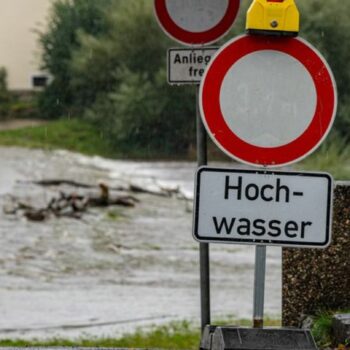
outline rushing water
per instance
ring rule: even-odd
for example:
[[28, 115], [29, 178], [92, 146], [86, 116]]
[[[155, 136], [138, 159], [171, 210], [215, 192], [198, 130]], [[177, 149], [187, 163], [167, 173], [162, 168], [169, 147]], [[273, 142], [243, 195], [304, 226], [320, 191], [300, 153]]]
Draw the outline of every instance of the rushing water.
[[[51, 218], [43, 223], [29, 222], [19, 214], [7, 215], [1, 212], [0, 231], [0, 338], [38, 338], [90, 336], [115, 336], [143, 327], [175, 320], [188, 320], [198, 323], [200, 317], [198, 247], [191, 235], [192, 216], [191, 201], [175, 198], [165, 198], [148, 194], [137, 194], [140, 201], [135, 208], [111, 208], [90, 210], [81, 220], [65, 218]], [[45, 188], [32, 184], [27, 181], [57, 178], [74, 180], [95, 185], [100, 179], [112, 186], [134, 183], [155, 190], [162, 186], [171, 187], [179, 186], [186, 197], [192, 198], [195, 164], [190, 162], [148, 162], [114, 161], [59, 151], [53, 152], [15, 148], [0, 148], [0, 205], [4, 208], [12, 204], [11, 196], [19, 197], [25, 202], [38, 206], [46, 204], [54, 196], [58, 196], [59, 188]], [[211, 266], [212, 310], [213, 318], [232, 316], [250, 318], [252, 313], [254, 248], [249, 246], [229, 245], [211, 245]], [[281, 254], [279, 248], [268, 248], [266, 295], [266, 313], [272, 316], [279, 316], [281, 307]], [[81, 191], [68, 186], [63, 186], [64, 191]]]

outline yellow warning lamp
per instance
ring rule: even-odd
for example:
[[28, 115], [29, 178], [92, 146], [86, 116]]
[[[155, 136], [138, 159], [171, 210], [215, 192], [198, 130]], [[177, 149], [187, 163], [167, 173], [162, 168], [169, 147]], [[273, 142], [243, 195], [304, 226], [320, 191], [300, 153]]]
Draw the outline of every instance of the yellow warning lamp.
[[246, 29], [249, 34], [273, 35], [284, 36], [297, 36], [299, 31], [299, 12], [294, 0], [253, 0], [253, 1], [247, 13]]

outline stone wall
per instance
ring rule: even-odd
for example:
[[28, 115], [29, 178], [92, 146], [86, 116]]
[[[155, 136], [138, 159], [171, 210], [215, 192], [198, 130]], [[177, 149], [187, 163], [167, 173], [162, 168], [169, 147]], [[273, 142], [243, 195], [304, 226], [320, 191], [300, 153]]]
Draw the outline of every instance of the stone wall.
[[299, 326], [304, 316], [309, 315], [313, 315], [321, 311], [350, 309], [350, 182], [344, 183], [337, 183], [334, 193], [332, 243], [326, 250], [312, 249], [283, 249], [283, 308], [282, 306], [283, 325], [288, 326]]

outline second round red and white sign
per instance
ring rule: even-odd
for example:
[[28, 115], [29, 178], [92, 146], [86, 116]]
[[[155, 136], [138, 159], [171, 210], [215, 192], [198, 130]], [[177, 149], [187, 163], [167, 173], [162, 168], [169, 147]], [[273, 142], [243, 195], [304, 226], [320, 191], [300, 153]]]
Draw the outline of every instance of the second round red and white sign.
[[185, 45], [194, 46], [201, 46], [210, 44], [218, 40], [227, 33], [235, 20], [240, 6], [240, 0], [183, 0], [154, 0], [155, 13], [160, 25], [168, 36], [177, 41]]
[[252, 165], [272, 167], [294, 163], [305, 157], [317, 148], [329, 132], [334, 120], [337, 104], [336, 85], [331, 71], [323, 57], [311, 45], [299, 38], [287, 38], [241, 36], [229, 42], [219, 50], [212, 60], [202, 81], [200, 92], [200, 107], [203, 120], [209, 134], [213, 140], [225, 153], [239, 161]]

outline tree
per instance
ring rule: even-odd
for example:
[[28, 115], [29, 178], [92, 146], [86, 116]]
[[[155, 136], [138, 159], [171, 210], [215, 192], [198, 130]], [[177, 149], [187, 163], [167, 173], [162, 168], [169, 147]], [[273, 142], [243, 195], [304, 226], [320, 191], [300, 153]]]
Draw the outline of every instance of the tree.
[[106, 31], [107, 25], [105, 11], [112, 0], [57, 0], [53, 5], [50, 16], [49, 27], [45, 33], [40, 33], [40, 42], [43, 49], [42, 64], [43, 68], [49, 72], [53, 78], [52, 82], [42, 95], [40, 99], [40, 105], [45, 116], [50, 117], [57, 117], [69, 111], [72, 107], [76, 106], [73, 91], [71, 85], [71, 76], [70, 63], [73, 51], [80, 46], [79, 36], [79, 32], [83, 31], [88, 34], [97, 36]]
[[123, 70], [128, 69], [133, 72], [146, 72], [151, 81], [159, 68], [165, 66], [165, 56], [167, 48], [170, 44], [159, 28], [153, 16], [152, 3], [146, 0], [119, 0], [111, 9], [107, 19], [109, 26], [103, 36], [98, 37], [85, 33], [81, 33], [80, 38], [81, 47], [75, 50], [71, 64], [72, 82], [75, 91], [79, 91], [82, 99], [81, 103], [89, 106], [96, 96], [103, 94], [114, 89], [116, 84], [121, 84], [124, 76]]
[[143, 150], [153, 152], [166, 152], [170, 154], [174, 152], [184, 153], [192, 143], [194, 138], [195, 112], [195, 102], [194, 89], [190, 87], [177, 88], [168, 86], [166, 76], [166, 50], [171, 43], [162, 32], [155, 20], [151, 2], [142, 0], [125, 0], [119, 2], [118, 7], [112, 10], [109, 19], [110, 26], [107, 32], [98, 39], [90, 35], [81, 35], [81, 48], [75, 52], [72, 62], [73, 79], [72, 84], [81, 95], [85, 92], [85, 101], [96, 101], [93, 105], [86, 103], [87, 108], [86, 117], [96, 124], [118, 149], [125, 151], [136, 150]]

